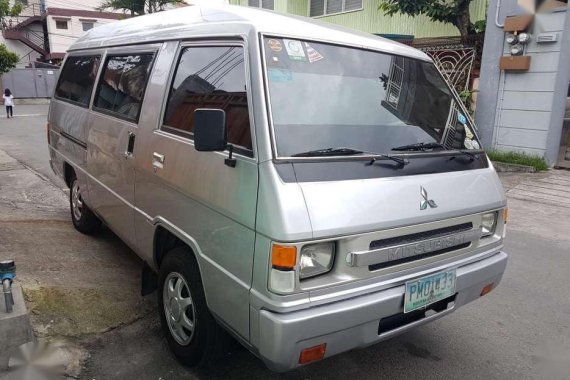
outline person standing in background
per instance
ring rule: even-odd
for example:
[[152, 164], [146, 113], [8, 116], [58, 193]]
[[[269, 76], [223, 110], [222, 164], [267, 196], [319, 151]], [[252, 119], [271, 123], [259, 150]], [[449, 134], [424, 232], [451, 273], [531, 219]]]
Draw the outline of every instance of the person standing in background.
[[13, 99], [14, 97], [11, 92], [10, 89], [6, 88], [3, 95], [3, 101], [6, 108], [7, 118], [9, 118], [13, 117], [13, 105], [14, 107]]

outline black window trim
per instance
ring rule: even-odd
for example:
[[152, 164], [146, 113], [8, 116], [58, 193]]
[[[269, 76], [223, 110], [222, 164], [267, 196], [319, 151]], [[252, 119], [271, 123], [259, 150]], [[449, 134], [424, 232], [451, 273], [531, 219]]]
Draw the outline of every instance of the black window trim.
[[247, 53], [247, 43], [240, 37], [233, 38], [229, 37], [226, 39], [205, 39], [183, 40], [179, 43], [173, 64], [163, 98], [163, 101], [159, 124], [158, 131], [176, 136], [185, 139], [194, 144], [193, 133], [184, 131], [167, 125], [164, 122], [171, 88], [178, 69], [183, 50], [187, 48], [198, 47], [234, 47], [232, 46], [242, 47], [243, 51], [245, 72], [246, 90], [248, 101], [248, 113], [250, 125], [250, 132], [252, 143], [252, 150], [240, 145], [233, 144], [235, 154], [249, 158], [255, 158], [256, 141], [254, 132], [255, 130], [253, 116], [253, 107], [252, 103], [253, 97], [251, 93], [251, 79], [249, 67], [250, 63], [249, 56]]
[[[84, 54], [77, 54], [69, 55], [59, 70], [58, 79], [56, 85], [54, 89], [54, 99], [74, 105], [82, 108], [89, 109], [92, 101], [94, 97], [94, 92], [96, 88], [96, 84], [98, 80], [100, 69], [101, 71], [101, 63], [103, 59], [104, 53], [100, 53]], [[96, 75], [94, 79], [89, 100], [86, 104], [69, 99], [64, 98], [57, 96], [57, 90], [59, 86], [62, 79], [62, 74], [66, 64], [70, 59], [77, 58], [85, 58], [87, 57], [99, 57], [100, 60]]]
[[[153, 71], [154, 65], [156, 61], [158, 49], [144, 49], [142, 50], [136, 50], [118, 53], [120, 52], [115, 53], [114, 51], [107, 51], [103, 60], [97, 77], [97, 81], [94, 94], [93, 94], [91, 102], [91, 111], [99, 113], [119, 119], [132, 123], [137, 124], [139, 123], [140, 116], [148, 88], [149, 81]], [[149, 68], [149, 72], [145, 86], [144, 92], [141, 101], [137, 116], [135, 119], [129, 118], [122, 114], [99, 107], [95, 106], [95, 99], [97, 98], [99, 91], [99, 85], [103, 75], [104, 70], [110, 57], [120, 57], [136, 55], [140, 55], [147, 54], [152, 54], [152, 59]]]

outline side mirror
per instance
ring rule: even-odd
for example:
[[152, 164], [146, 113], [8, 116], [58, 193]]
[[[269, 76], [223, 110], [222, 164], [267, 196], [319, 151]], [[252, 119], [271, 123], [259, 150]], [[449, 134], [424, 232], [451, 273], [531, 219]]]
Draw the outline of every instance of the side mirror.
[[227, 143], [227, 133], [225, 111], [220, 109], [207, 109], [203, 108], [194, 110], [194, 146], [197, 151], [223, 151], [229, 148], [229, 157], [224, 160], [225, 165], [232, 167], [236, 167], [237, 161], [233, 156], [233, 145]]
[[209, 109], [202, 108], [194, 110], [194, 143], [196, 151], [223, 151], [228, 147], [227, 140], [226, 119], [224, 110], [218, 109]]

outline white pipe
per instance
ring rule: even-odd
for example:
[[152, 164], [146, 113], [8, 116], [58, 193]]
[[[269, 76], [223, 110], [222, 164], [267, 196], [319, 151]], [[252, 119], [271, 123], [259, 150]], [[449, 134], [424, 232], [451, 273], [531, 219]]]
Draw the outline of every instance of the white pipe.
[[500, 28], [502, 28], [504, 27], [504, 23], [502, 24], [499, 23], [499, 15], [501, 4], [501, 0], [497, 0], [496, 12], [495, 17], [495, 25]]

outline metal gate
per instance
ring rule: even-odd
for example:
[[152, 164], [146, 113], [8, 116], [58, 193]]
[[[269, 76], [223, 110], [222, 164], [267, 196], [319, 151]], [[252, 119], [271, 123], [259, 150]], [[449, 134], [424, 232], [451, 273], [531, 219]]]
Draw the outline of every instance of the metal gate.
[[9, 88], [16, 98], [48, 98], [52, 96], [55, 87], [55, 83], [58, 72], [58, 69], [30, 68], [23, 69], [14, 69], [2, 76], [1, 81], [3, 88]]

